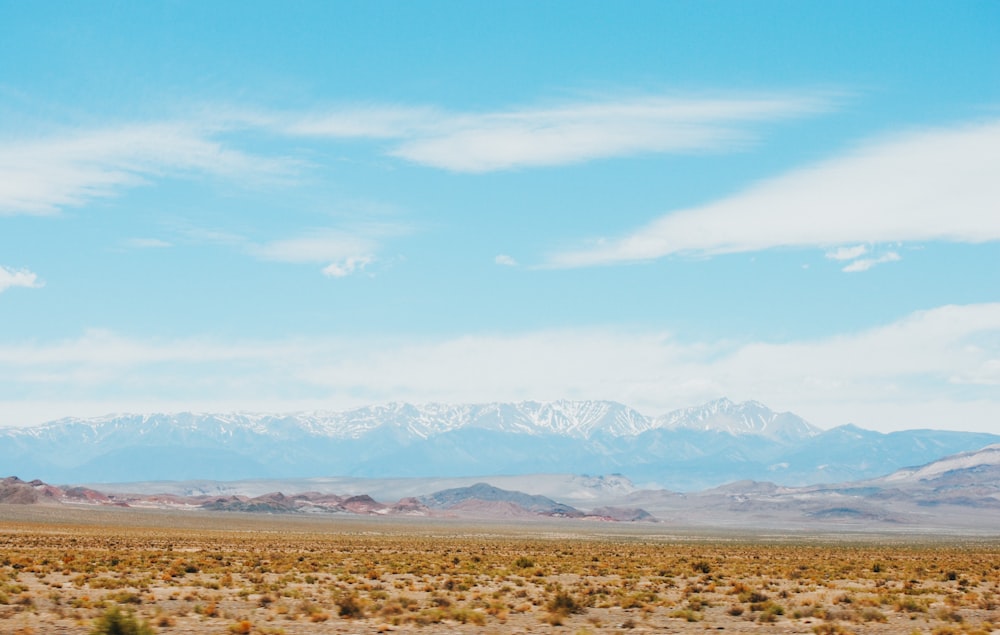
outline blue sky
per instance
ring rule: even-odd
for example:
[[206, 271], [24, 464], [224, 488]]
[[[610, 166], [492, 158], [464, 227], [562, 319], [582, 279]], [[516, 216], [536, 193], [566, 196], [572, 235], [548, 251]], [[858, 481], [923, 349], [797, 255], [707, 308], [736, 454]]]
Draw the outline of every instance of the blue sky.
[[30, 425], [60, 417], [128, 411], [340, 409], [381, 402], [614, 399], [652, 415], [716, 398], [755, 399], [827, 427], [851, 422], [877, 430], [925, 427], [994, 431], [1000, 429], [1000, 22], [997, 2], [565, 2], [31, 3], [0, 0], [0, 425]]

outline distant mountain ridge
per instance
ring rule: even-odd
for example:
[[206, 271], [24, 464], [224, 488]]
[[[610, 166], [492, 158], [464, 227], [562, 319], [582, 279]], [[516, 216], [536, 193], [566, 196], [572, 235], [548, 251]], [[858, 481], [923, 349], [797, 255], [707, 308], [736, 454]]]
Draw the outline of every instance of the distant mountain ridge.
[[[116, 507], [187, 512], [233, 512], [263, 514], [398, 516], [497, 522], [522, 521], [552, 521], [652, 522], [683, 528], [798, 530], [829, 532], [899, 532], [925, 536], [943, 532], [996, 537], [1000, 531], [1000, 445], [990, 445], [978, 451], [961, 453], [874, 479], [799, 487], [747, 480], [684, 495], [667, 490], [638, 489], [622, 476], [541, 475], [493, 478], [440, 489], [440, 479], [414, 479], [408, 483], [374, 480], [324, 479], [293, 481], [217, 482], [142, 484], [137, 489], [62, 487], [11, 477], [0, 479], [0, 505], [82, 508]], [[382, 490], [382, 502], [363, 492], [370, 487]], [[516, 489], [499, 488], [496, 483], [515, 485]]]
[[422, 497], [418, 500], [430, 508], [452, 509], [469, 501], [476, 501], [480, 503], [511, 503], [529, 512], [545, 516], [576, 518], [584, 516], [582, 512], [568, 505], [563, 504], [541, 495], [533, 495], [501, 489], [486, 483], [477, 483], [471, 486], [444, 490]]
[[848, 426], [822, 431], [792, 413], [775, 413], [761, 403], [721, 399], [651, 418], [619, 403], [606, 401], [565, 401], [476, 404], [388, 404], [345, 411], [290, 414], [195, 414], [112, 415], [93, 419], [64, 419], [37, 427], [0, 430], [0, 463], [7, 473], [28, 474], [53, 482], [113, 482], [206, 479], [225, 480], [333, 476], [378, 477], [450, 477], [540, 473], [625, 474], [635, 481], [681, 490], [699, 489], [742, 479], [768, 480], [791, 486], [881, 476], [901, 467], [922, 464], [949, 455], [1000, 442], [998, 435], [934, 431], [909, 431], [887, 435]]

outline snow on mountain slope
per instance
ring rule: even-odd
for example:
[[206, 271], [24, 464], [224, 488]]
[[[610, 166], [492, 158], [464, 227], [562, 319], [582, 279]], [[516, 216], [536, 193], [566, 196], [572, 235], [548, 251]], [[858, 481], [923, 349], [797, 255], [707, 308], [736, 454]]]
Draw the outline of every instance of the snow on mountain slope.
[[655, 419], [655, 426], [671, 430], [686, 429], [723, 432], [737, 436], [748, 435], [760, 435], [777, 440], [792, 441], [800, 441], [817, 435], [822, 431], [792, 413], [776, 413], [757, 401], [749, 401], [737, 404], [724, 397], [702, 405], [674, 411]]
[[89, 419], [62, 419], [38, 427], [4, 430], [2, 435], [51, 441], [69, 436], [86, 443], [98, 443], [124, 435], [146, 442], [182, 439], [194, 434], [218, 440], [245, 435], [286, 438], [304, 436], [349, 439], [359, 439], [378, 429], [392, 430], [406, 438], [426, 439], [446, 432], [468, 428], [529, 435], [560, 435], [585, 440], [598, 433], [614, 437], [633, 437], [655, 428], [713, 430], [737, 435], [758, 434], [773, 438], [806, 438], [818, 431], [792, 413], [775, 413], [757, 402], [733, 403], [725, 398], [704, 405], [676, 411], [654, 419], [619, 403], [607, 401], [569, 401], [469, 404], [425, 404], [391, 403], [338, 412], [318, 411], [281, 415], [250, 413], [115, 414]]
[[723, 399], [653, 419], [621, 404], [608, 401], [568, 401], [468, 404], [386, 404], [340, 412], [311, 412], [281, 415], [251, 413], [114, 415], [93, 419], [65, 419], [34, 428], [0, 428], [0, 462], [9, 473], [56, 482], [81, 483], [208, 479], [225, 480], [343, 476], [376, 478], [496, 476], [547, 473], [625, 474], [645, 486], [658, 484], [676, 490], [694, 490], [742, 479], [772, 480], [791, 485], [880, 477], [904, 466], [922, 465], [942, 457], [1000, 442], [998, 435], [922, 430], [883, 434], [846, 426], [821, 433], [793, 413], [776, 413], [756, 402], [736, 403]]
[[1000, 466], [1000, 444], [994, 444], [977, 451], [960, 453], [922, 466], [900, 470], [885, 477], [885, 481], [894, 483], [923, 481], [934, 478], [953, 471], [969, 469], [984, 466]]
[[540, 403], [531, 401], [515, 403], [462, 404], [457, 405], [432, 403], [419, 405], [396, 403], [366, 407], [343, 412], [316, 412], [297, 415], [299, 420], [312, 420], [330, 436], [344, 438], [360, 438], [377, 428], [386, 427], [400, 431], [412, 437], [425, 439], [442, 433], [465, 428], [475, 428], [521, 434], [554, 434], [586, 439], [598, 431], [617, 436], [635, 435], [649, 428], [650, 420], [639, 413], [621, 404], [605, 401], [559, 401]]

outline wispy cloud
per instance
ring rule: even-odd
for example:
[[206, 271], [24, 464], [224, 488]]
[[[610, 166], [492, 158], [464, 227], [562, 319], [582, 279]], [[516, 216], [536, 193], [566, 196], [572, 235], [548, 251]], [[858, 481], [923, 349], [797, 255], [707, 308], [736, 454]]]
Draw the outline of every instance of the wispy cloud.
[[851, 273], [856, 272], [861, 272], [866, 271], [877, 265], [890, 262], [895, 262], [901, 260], [901, 256], [896, 252], [890, 251], [882, 255], [874, 258], [859, 258], [851, 262], [842, 268], [842, 271]]
[[822, 95], [774, 95], [768, 96], [721, 98], [645, 97], [626, 99], [592, 100], [547, 107], [522, 108], [495, 112], [451, 112], [437, 109], [376, 106], [338, 110], [319, 116], [295, 119], [283, 127], [287, 133], [314, 136], [385, 139], [393, 142], [387, 153], [414, 163], [459, 172], [486, 172], [525, 167], [564, 165], [597, 159], [649, 153], [686, 153], [738, 148], [755, 139], [751, 124], [803, 116], [832, 109], [834, 100]]
[[[840, 245], [873, 244], [907, 241], [943, 241], [977, 243], [1000, 239], [1000, 219], [995, 202], [1000, 199], [1000, 178], [996, 178], [1000, 157], [1000, 120], [954, 127], [920, 131], [872, 141], [853, 152], [770, 179], [733, 196], [700, 207], [672, 212], [621, 238], [597, 240], [581, 248], [552, 254], [547, 264], [558, 267], [576, 267], [648, 260], [675, 254], [715, 254], [756, 251], [777, 247], [830, 248]], [[900, 258], [891, 254], [846, 266], [844, 271], [857, 271]], [[831, 251], [836, 260], [851, 260], [867, 253], [860, 246]]]
[[510, 256], [505, 254], [498, 254], [494, 260], [495, 264], [502, 266], [513, 267], [518, 266], [517, 260]]
[[160, 249], [172, 247], [172, 243], [161, 239], [153, 238], [132, 238], [125, 241], [125, 246], [136, 249]]
[[11, 269], [0, 265], [0, 293], [10, 288], [16, 287], [31, 288], [39, 288], [45, 285], [39, 280], [37, 274], [26, 269]]
[[[854, 333], [777, 344], [766, 342], [687, 342], [670, 333], [602, 328], [562, 329], [514, 334], [472, 334], [447, 338], [313, 338], [276, 341], [138, 340], [104, 332], [90, 332], [80, 339], [53, 344], [0, 345], [0, 412], [16, 412], [18, 401], [76, 404], [87, 399], [101, 401], [108, 412], [145, 398], [173, 410], [244, 403], [271, 410], [316, 406], [337, 408], [390, 400], [469, 402], [530, 399], [614, 399], [654, 414], [724, 395], [737, 399], [759, 399], [779, 409], [791, 409], [824, 426], [852, 422], [871, 427], [951, 427], [990, 429], [1000, 403], [1000, 303], [941, 307], [911, 314], [891, 323]], [[470, 373], [470, 360], [481, 360]]]
[[408, 231], [407, 227], [399, 224], [381, 223], [359, 224], [347, 229], [336, 229], [326, 228], [316, 229], [299, 236], [258, 244], [249, 245], [246, 249], [252, 255], [263, 260], [299, 264], [321, 264], [323, 274], [330, 277], [340, 278], [364, 271], [366, 267], [377, 261], [384, 240]]
[[92, 200], [114, 196], [126, 188], [145, 184], [158, 177], [181, 174], [207, 174], [230, 177], [274, 179], [287, 176], [295, 168], [295, 163], [285, 158], [255, 156], [229, 147], [213, 136], [220, 131], [189, 123], [159, 123], [124, 125], [95, 130], [75, 131], [39, 140], [0, 143], [0, 215], [25, 214], [53, 214], [65, 207], [84, 205]]
[[168, 176], [204, 174], [253, 180], [280, 180], [296, 173], [305, 164], [287, 156], [253, 154], [236, 148], [232, 142], [232, 131], [262, 131], [278, 139], [301, 136], [337, 139], [374, 139], [388, 142], [387, 154], [409, 162], [459, 172], [484, 172], [522, 167], [560, 165], [602, 158], [657, 152], [696, 152], [737, 147], [755, 139], [754, 124], [811, 114], [832, 108], [832, 99], [821, 95], [780, 95], [728, 98], [651, 97], [577, 102], [549, 108], [526, 108], [495, 112], [453, 112], [431, 107], [374, 105], [340, 109], [317, 115], [260, 113], [222, 108], [193, 115], [189, 120], [136, 123], [54, 133], [43, 139], [0, 140], [0, 215], [27, 214], [53, 214], [65, 207], [80, 206]]
[[825, 255], [827, 259], [848, 263], [841, 268], [843, 272], [853, 273], [866, 271], [879, 264], [898, 261], [902, 259], [898, 252], [890, 251], [878, 256], [862, 257], [871, 252], [871, 248], [865, 244], [855, 246], [847, 246], [828, 251]]

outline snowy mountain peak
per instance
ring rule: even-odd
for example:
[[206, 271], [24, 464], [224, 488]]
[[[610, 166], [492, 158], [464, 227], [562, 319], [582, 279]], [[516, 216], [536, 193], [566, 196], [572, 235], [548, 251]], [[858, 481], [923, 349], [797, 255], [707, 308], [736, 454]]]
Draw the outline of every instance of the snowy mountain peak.
[[428, 403], [424, 404], [392, 403], [365, 407], [343, 412], [315, 412], [295, 415], [302, 423], [310, 422], [326, 431], [329, 436], [344, 438], [360, 438], [378, 429], [423, 439], [461, 429], [478, 429], [510, 433], [536, 435], [562, 435], [577, 438], [587, 438], [598, 432], [618, 436], [636, 435], [650, 428], [650, 420], [637, 412], [619, 403], [607, 401], [562, 401], [547, 402], [526, 401], [513, 403], [455, 404]]
[[755, 401], [746, 401], [738, 404], [724, 397], [698, 406], [677, 410], [657, 418], [654, 426], [672, 430], [690, 430], [722, 432], [734, 435], [760, 435], [777, 440], [789, 441], [806, 439], [822, 432], [796, 415], [788, 412], [776, 413], [763, 404]]

